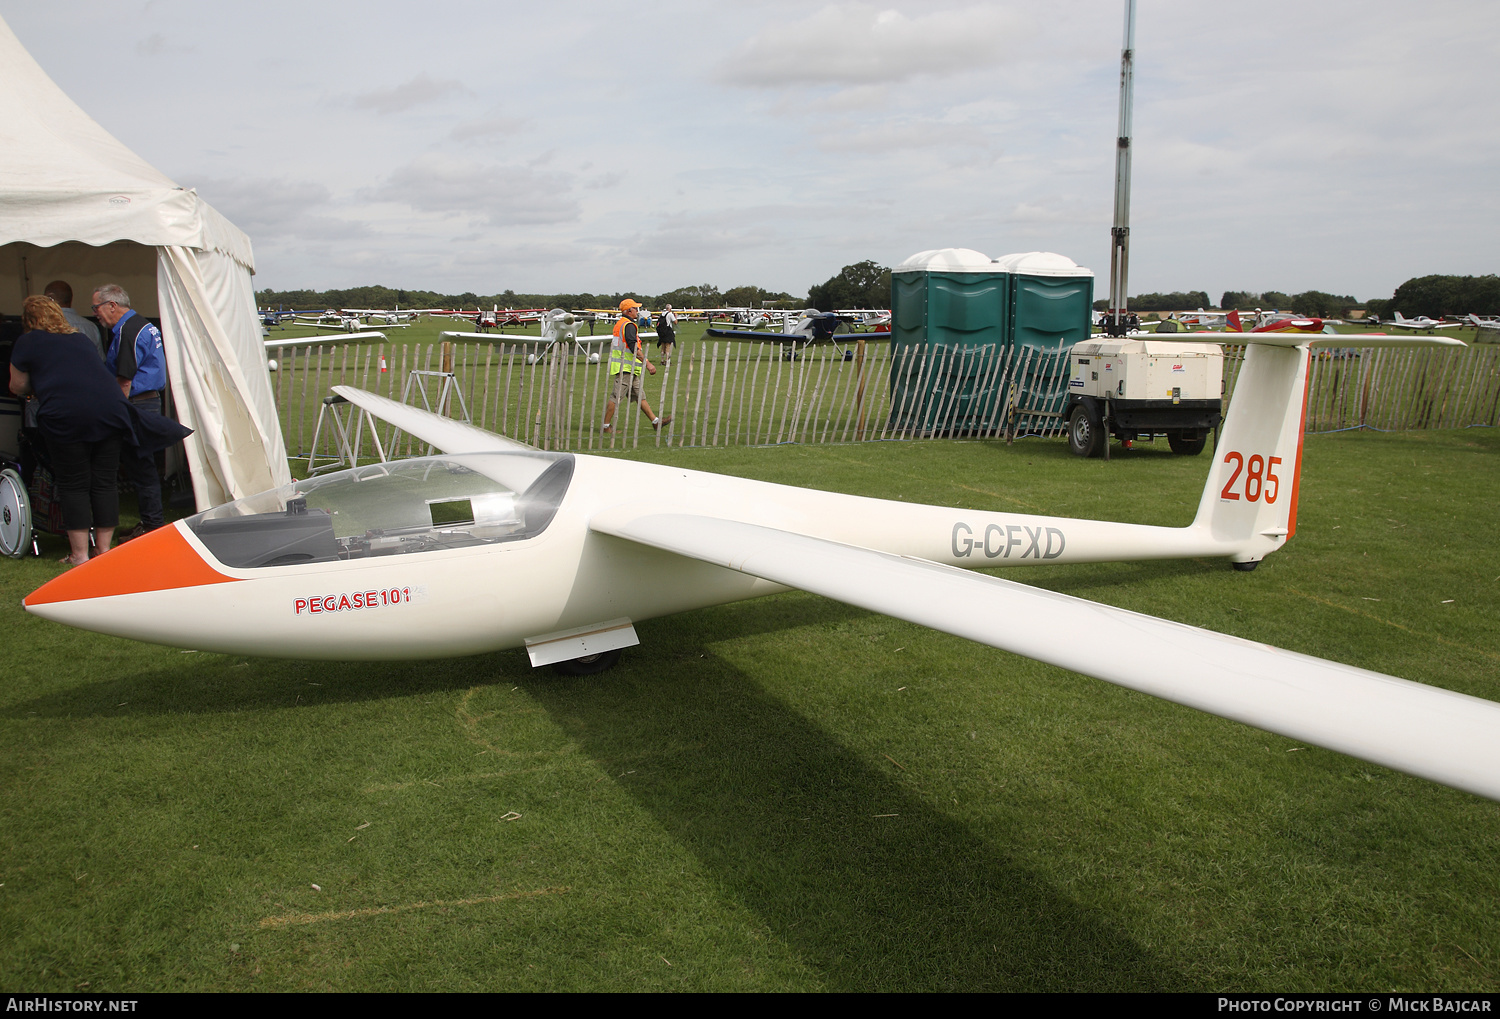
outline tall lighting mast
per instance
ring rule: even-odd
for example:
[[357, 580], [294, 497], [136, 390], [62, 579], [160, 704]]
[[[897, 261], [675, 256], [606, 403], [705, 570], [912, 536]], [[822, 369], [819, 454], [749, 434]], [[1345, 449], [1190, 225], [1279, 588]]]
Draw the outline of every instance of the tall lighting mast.
[[1123, 49], [1122, 56], [1113, 225], [1111, 231], [1111, 255], [1109, 312], [1105, 325], [1105, 332], [1114, 336], [1123, 336], [1128, 330], [1126, 308], [1127, 297], [1126, 293], [1129, 252], [1129, 206], [1130, 188], [1134, 42], [1135, 30], [1135, 0], [1126, 0]]

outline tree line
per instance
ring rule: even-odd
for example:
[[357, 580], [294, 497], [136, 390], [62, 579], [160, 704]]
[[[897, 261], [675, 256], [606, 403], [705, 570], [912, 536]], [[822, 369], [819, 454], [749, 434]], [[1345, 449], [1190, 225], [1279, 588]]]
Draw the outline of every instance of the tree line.
[[[1222, 310], [1281, 310], [1311, 317], [1330, 318], [1347, 317], [1351, 311], [1362, 309], [1370, 315], [1385, 317], [1397, 311], [1406, 316], [1459, 316], [1467, 314], [1500, 315], [1500, 276], [1490, 274], [1478, 276], [1430, 275], [1410, 279], [1398, 286], [1391, 298], [1361, 301], [1350, 295], [1340, 295], [1313, 290], [1292, 294], [1275, 291], [1224, 291], [1216, 308]], [[1140, 312], [1188, 310], [1210, 307], [1206, 292], [1199, 291], [1141, 295], [1128, 299], [1129, 310]], [[1096, 310], [1107, 309], [1107, 300], [1095, 301]]]
[[506, 290], [500, 293], [483, 295], [470, 292], [448, 294], [424, 290], [406, 290], [380, 286], [367, 286], [344, 289], [316, 290], [306, 289], [257, 291], [256, 298], [259, 306], [269, 308], [295, 308], [301, 310], [337, 308], [405, 309], [532, 308], [536, 307], [577, 309], [617, 307], [622, 300], [632, 299], [657, 309], [669, 303], [676, 307], [754, 307], [769, 306], [805, 307], [806, 299], [749, 285], [733, 287], [721, 292], [716, 286], [707, 284], [680, 288], [658, 295], [649, 295], [631, 291], [606, 294], [584, 293], [531, 294]]
[[1467, 314], [1490, 315], [1500, 314], [1500, 276], [1490, 274], [1477, 276], [1431, 275], [1410, 279], [1398, 287], [1388, 305], [1391, 312], [1398, 311], [1409, 317], [1423, 315], [1435, 318], [1442, 315], [1459, 316]]
[[[655, 296], [631, 291], [615, 293], [529, 294], [508, 290], [495, 294], [453, 294], [375, 286], [325, 290], [262, 290], [255, 295], [261, 307], [311, 309], [334, 308], [456, 308], [523, 307], [610, 308], [629, 298], [658, 309], [667, 303], [677, 307], [815, 308], [826, 311], [844, 308], [888, 308], [891, 304], [891, 270], [870, 259], [846, 266], [826, 282], [811, 286], [806, 297], [744, 284], [723, 290], [711, 284], [681, 287]], [[1227, 290], [1215, 306], [1204, 291], [1141, 294], [1130, 298], [1127, 307], [1136, 312], [1180, 311], [1201, 308], [1283, 310], [1314, 317], [1346, 317], [1351, 310], [1360, 309], [1383, 317], [1397, 311], [1408, 316], [1427, 315], [1500, 314], [1500, 275], [1474, 276], [1430, 275], [1411, 279], [1400, 285], [1390, 299], [1357, 300], [1352, 296], [1310, 290], [1295, 294]], [[1094, 302], [1095, 310], [1107, 309], [1107, 298]]]

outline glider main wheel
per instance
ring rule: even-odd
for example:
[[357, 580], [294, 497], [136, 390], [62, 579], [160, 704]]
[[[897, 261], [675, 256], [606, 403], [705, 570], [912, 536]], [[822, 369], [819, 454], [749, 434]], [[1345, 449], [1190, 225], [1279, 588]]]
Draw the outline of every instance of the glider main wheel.
[[32, 539], [32, 520], [29, 494], [23, 481], [15, 470], [8, 468], [0, 471], [0, 553], [17, 560], [23, 556]]
[[1102, 455], [1104, 444], [1107, 439], [1103, 431], [1101, 423], [1096, 420], [1083, 403], [1074, 406], [1069, 419], [1068, 430], [1068, 443], [1070, 452], [1077, 456], [1095, 458]]
[[1200, 434], [1193, 438], [1188, 438], [1182, 430], [1172, 430], [1167, 433], [1169, 447], [1174, 454], [1191, 456], [1200, 454], [1206, 445], [1206, 435]]
[[576, 676], [595, 675], [611, 668], [620, 660], [622, 649], [615, 649], [596, 654], [556, 663], [552, 666], [556, 672], [565, 675]]

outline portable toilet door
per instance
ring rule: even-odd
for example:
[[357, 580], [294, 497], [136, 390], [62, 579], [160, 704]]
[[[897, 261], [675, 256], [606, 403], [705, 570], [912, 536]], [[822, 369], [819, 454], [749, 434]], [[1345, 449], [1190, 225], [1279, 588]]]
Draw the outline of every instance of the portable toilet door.
[[892, 428], [903, 434], [930, 435], [975, 431], [988, 424], [994, 380], [1000, 374], [992, 369], [1007, 347], [1011, 284], [986, 255], [970, 248], [931, 249], [912, 256], [892, 270], [892, 367], [890, 382]]
[[1013, 373], [1019, 385], [1017, 431], [1053, 430], [1066, 402], [1070, 351], [1074, 344], [1087, 340], [1091, 334], [1094, 273], [1065, 256], [1049, 252], [1024, 252], [995, 258], [994, 267], [1010, 276], [1010, 333]]

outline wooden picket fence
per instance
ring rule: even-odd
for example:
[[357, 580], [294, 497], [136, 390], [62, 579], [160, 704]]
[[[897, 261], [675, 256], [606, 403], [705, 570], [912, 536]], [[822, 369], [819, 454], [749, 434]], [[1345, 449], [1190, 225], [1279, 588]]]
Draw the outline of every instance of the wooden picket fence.
[[[327, 423], [312, 446], [320, 410], [333, 385], [349, 385], [443, 413], [545, 449], [587, 452], [654, 445], [703, 446], [846, 442], [934, 437], [987, 438], [1062, 434], [1068, 351], [936, 348], [893, 352], [888, 342], [805, 348], [790, 360], [779, 345], [707, 340], [682, 346], [667, 367], [644, 380], [645, 401], [659, 414], [672, 415], [671, 425], [658, 431], [631, 405], [620, 406], [610, 435], [600, 429], [611, 387], [605, 343], [588, 347], [604, 352], [599, 361], [557, 348], [538, 358], [539, 345], [498, 338], [493, 343], [361, 344], [318, 343], [281, 347], [272, 383], [289, 455], [300, 457], [333, 452]], [[1500, 345], [1476, 345], [1460, 351], [1356, 348], [1318, 352], [1312, 363], [1306, 428], [1313, 433], [1363, 427], [1387, 430], [1495, 425], [1500, 407]], [[426, 447], [382, 424], [380, 434], [388, 456], [421, 454]], [[1243, 352], [1226, 350], [1225, 396], [1231, 399]], [[360, 459], [376, 455], [370, 427], [357, 429]], [[356, 417], [347, 405], [338, 408], [353, 437]]]

